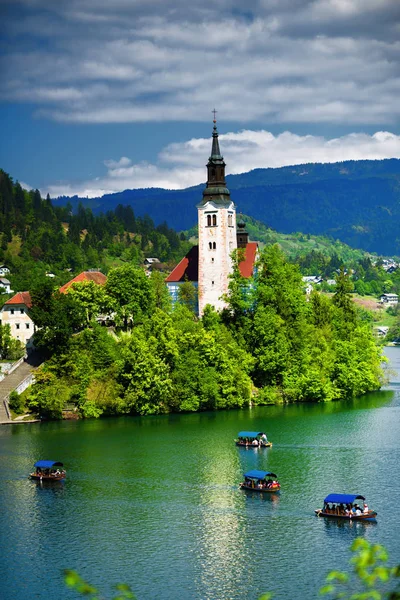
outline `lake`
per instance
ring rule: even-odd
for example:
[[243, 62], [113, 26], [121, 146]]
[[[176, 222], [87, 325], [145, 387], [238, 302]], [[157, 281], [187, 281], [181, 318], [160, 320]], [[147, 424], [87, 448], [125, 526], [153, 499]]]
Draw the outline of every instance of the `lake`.
[[[129, 582], [139, 600], [152, 599], [170, 600], [178, 598], [195, 600], [256, 599], [262, 592], [271, 591], [278, 600], [313, 599], [330, 569], [348, 569], [351, 543], [358, 535], [389, 548], [391, 564], [400, 563], [400, 450], [400, 348], [385, 349], [391, 361], [390, 382], [384, 390], [353, 400], [323, 404], [306, 404], [209, 413], [0, 426], [0, 595], [4, 600], [49, 599], [66, 600], [77, 596], [62, 585], [61, 572], [70, 567], [110, 596], [112, 583]], [[354, 523], [316, 518], [314, 511], [329, 492], [365, 493], [370, 507], [378, 511], [378, 523]], [[282, 487], [280, 495], [262, 497], [238, 489], [244, 471], [253, 468], [270, 470], [278, 474]], [[41, 459], [62, 460], [68, 470], [66, 483], [44, 486], [27, 479], [35, 461]], [[274, 446], [269, 449], [241, 449], [232, 442], [240, 430], [266, 431]]]

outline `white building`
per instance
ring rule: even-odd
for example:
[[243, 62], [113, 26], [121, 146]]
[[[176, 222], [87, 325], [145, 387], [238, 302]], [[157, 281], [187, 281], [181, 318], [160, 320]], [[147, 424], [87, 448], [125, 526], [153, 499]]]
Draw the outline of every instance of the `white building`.
[[3, 288], [3, 292], [9, 294], [13, 292], [13, 290], [11, 290], [11, 284], [9, 280], [4, 277], [0, 277], [0, 288]]
[[380, 298], [380, 302], [387, 305], [392, 306], [398, 304], [398, 295], [393, 293], [384, 293]]
[[11, 333], [12, 337], [21, 341], [28, 349], [33, 347], [34, 324], [29, 315], [29, 310], [32, 305], [30, 294], [29, 292], [18, 292], [4, 304], [1, 310], [1, 321], [2, 325], [10, 325]]

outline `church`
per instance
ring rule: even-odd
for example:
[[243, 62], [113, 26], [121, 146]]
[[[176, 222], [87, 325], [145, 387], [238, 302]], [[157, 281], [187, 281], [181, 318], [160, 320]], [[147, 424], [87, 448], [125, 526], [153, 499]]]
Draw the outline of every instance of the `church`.
[[173, 270], [165, 280], [174, 303], [178, 298], [179, 286], [189, 280], [197, 289], [198, 301], [197, 312], [201, 317], [206, 305], [210, 304], [218, 311], [222, 310], [226, 305], [222, 297], [228, 292], [229, 276], [233, 269], [231, 254], [237, 248], [244, 248], [244, 259], [238, 266], [243, 277], [248, 278], [253, 275], [258, 253], [258, 244], [254, 242], [249, 242], [245, 224], [242, 220], [236, 223], [236, 209], [226, 185], [225, 178], [225, 163], [220, 151], [216, 121], [214, 115], [211, 153], [207, 166], [207, 182], [202, 199], [197, 206], [198, 212], [198, 246], [194, 246]]

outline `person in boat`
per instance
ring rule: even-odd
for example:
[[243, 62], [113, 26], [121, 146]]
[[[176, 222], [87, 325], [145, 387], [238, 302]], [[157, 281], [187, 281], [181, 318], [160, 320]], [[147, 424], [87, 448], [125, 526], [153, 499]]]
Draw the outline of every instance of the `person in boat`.
[[267, 437], [265, 433], [263, 433], [260, 438], [260, 443], [263, 444], [267, 444], [268, 442]]
[[259, 445], [257, 439], [255, 439], [252, 441], [252, 445], [254, 446], [258, 446]]
[[369, 510], [369, 508], [366, 502], [364, 502], [364, 511], [363, 509], [364, 514], [368, 514]]

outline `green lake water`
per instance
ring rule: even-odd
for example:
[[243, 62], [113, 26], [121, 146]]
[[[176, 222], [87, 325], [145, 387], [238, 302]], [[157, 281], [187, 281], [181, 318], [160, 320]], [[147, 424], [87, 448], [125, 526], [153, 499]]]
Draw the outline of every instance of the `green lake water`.
[[[195, 600], [256, 599], [262, 592], [273, 591], [275, 600], [313, 599], [330, 569], [347, 569], [351, 543], [357, 535], [387, 546], [393, 564], [400, 561], [400, 348], [387, 348], [392, 370], [388, 389], [354, 400], [324, 404], [306, 404], [213, 413], [0, 426], [0, 597], [5, 600], [46, 599], [64, 600], [77, 597], [60, 583], [62, 568], [73, 568], [108, 595], [113, 583], [128, 582], [140, 600], [151, 599], [170, 600], [179, 598]], [[365, 493], [370, 507], [378, 511], [377, 524], [330, 521], [314, 517], [314, 511], [329, 492]], [[282, 486], [280, 495], [265, 497], [241, 491], [238, 487], [244, 471], [255, 468], [277, 472]], [[65, 484], [46, 486], [28, 480], [27, 476], [37, 459], [63, 460], [68, 472]], [[240, 449], [232, 442], [240, 429], [266, 431], [274, 446], [269, 449]]]

